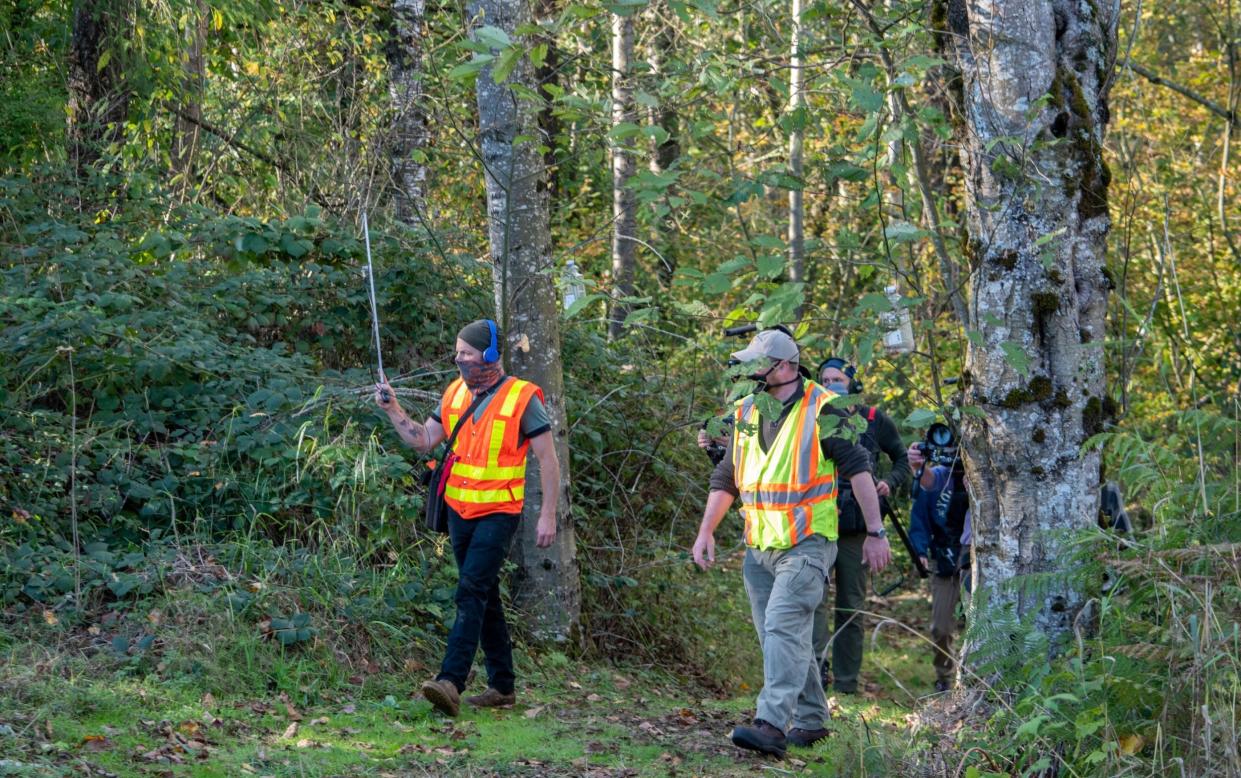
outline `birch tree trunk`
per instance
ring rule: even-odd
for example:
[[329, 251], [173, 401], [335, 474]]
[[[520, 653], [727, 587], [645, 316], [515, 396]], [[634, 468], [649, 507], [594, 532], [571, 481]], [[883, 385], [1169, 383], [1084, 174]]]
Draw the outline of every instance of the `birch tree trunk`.
[[[801, 45], [802, 41], [802, 0], [792, 0], [792, 38], [790, 59], [789, 110], [792, 123], [789, 144], [789, 173], [797, 180], [803, 180], [803, 153], [805, 110]], [[789, 258], [788, 279], [793, 282], [805, 282], [804, 233], [804, 191], [800, 188], [793, 188], [789, 190], [788, 244]]]
[[936, 9], [960, 73], [962, 121], [956, 129], [966, 184], [967, 253], [972, 262], [966, 325], [971, 334], [964, 373], [969, 401], [984, 410], [984, 418], [966, 416], [962, 436], [972, 494], [975, 590], [988, 607], [1012, 607], [1055, 641], [1067, 635], [1083, 606], [1083, 596], [1065, 576], [1052, 576], [1049, 583], [1013, 582], [1016, 577], [1064, 570], [1069, 532], [1093, 526], [1097, 514], [1100, 461], [1098, 452], [1079, 453], [1085, 439], [1100, 429], [1106, 405], [1104, 366], [1104, 320], [1109, 283], [1105, 266], [1109, 172], [1101, 156], [1108, 117], [1107, 89], [1115, 57], [1118, 4], [1072, 0], [952, 0]]
[[[557, 538], [548, 549], [536, 548], [536, 522], [543, 500], [538, 460], [532, 456], [529, 460], [522, 525], [510, 556], [518, 567], [514, 579], [514, 604], [531, 616], [530, 631], [540, 639], [579, 641], [580, 587], [574, 530], [569, 512], [569, 461], [559, 329], [560, 311], [550, 272], [552, 264], [546, 174], [537, 128], [537, 106], [515, 94], [510, 85], [519, 85], [532, 92], [535, 87], [530, 61], [524, 55], [503, 84], [495, 84], [490, 65], [481, 72], [476, 80], [480, 150], [485, 174], [490, 246], [498, 315], [505, 338], [506, 370], [542, 386], [561, 469]], [[523, 0], [474, 0], [468, 10], [475, 24], [498, 27], [521, 45], [515, 28], [529, 21], [529, 8]]]
[[[673, 168], [680, 156], [680, 122], [676, 106], [669, 101], [661, 99], [659, 105], [649, 110], [649, 121], [669, 134], [661, 141], [657, 138], [652, 139], [653, 151], [648, 168], [657, 175], [665, 173]], [[655, 29], [648, 51], [651, 85], [648, 91], [653, 94], [659, 94], [658, 86], [668, 77], [667, 64], [673, 56], [674, 28], [665, 17], [671, 11], [666, 0], [658, 0], [650, 6], [650, 20]], [[653, 243], [658, 247], [659, 257], [658, 275], [665, 288], [671, 283], [678, 265], [674, 241], [676, 226], [672, 198], [676, 185], [665, 188], [653, 227]]]
[[389, 93], [394, 116], [390, 163], [393, 182], [393, 204], [397, 219], [405, 223], [421, 223], [426, 217], [425, 202], [427, 169], [420, 156], [427, 143], [427, 118], [422, 107], [425, 101], [421, 69], [422, 63], [423, 22], [426, 0], [393, 0], [393, 29], [385, 49], [389, 70]]
[[[613, 210], [612, 267], [613, 297], [609, 312], [608, 335], [611, 340], [620, 337], [630, 306], [621, 299], [633, 296], [636, 255], [636, 197], [627, 185], [635, 171], [634, 142], [632, 135], [619, 140], [614, 135], [611, 139]], [[612, 13], [612, 126], [614, 131], [623, 124], [636, 124], [629, 73], [633, 50], [634, 27], [633, 16]]]

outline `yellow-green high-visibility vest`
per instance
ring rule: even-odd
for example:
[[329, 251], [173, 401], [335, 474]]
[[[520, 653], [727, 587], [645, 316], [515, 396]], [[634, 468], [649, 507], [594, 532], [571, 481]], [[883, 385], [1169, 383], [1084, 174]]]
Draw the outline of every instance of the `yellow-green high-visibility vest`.
[[733, 460], [735, 483], [741, 497], [747, 545], [761, 550], [790, 548], [813, 534], [824, 535], [830, 542], [837, 539], [836, 481], [834, 463], [823, 456], [819, 436], [818, 415], [833, 395], [817, 383], [806, 380], [803, 395], [789, 413], [767, 451], [762, 450], [759, 437], [759, 416], [752, 395], [736, 403], [733, 445]]

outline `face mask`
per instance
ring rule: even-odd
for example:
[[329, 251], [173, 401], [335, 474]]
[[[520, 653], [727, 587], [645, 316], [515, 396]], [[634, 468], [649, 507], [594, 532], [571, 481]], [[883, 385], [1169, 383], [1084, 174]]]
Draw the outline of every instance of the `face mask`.
[[839, 395], [846, 395], [850, 394], [848, 384], [841, 382], [833, 382], [829, 383], [825, 383], [823, 387]]
[[501, 362], [490, 363], [456, 360], [455, 363], [459, 370], [464, 382], [471, 391], [476, 392], [489, 388], [503, 375]]
[[753, 373], [748, 375], [747, 378], [756, 384], [754, 391], [756, 393], [764, 391], [768, 386], [767, 378], [775, 368], [775, 364], [766, 371], [762, 373]]
[[767, 378], [776, 367], [778, 363], [768, 368], [764, 373], [754, 373], [747, 376], [749, 380], [754, 381], [756, 385], [754, 391], [755, 395], [768, 389], [781, 387], [799, 381], [800, 377], [796, 375], [790, 380], [774, 384], [768, 382]]

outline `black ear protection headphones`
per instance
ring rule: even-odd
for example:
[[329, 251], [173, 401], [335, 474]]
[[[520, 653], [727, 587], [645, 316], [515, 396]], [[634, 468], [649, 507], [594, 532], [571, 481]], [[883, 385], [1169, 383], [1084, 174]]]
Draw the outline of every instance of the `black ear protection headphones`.
[[856, 368], [845, 360], [838, 357], [832, 356], [824, 360], [819, 366], [817, 373], [820, 377], [825, 368], [831, 367], [841, 370], [849, 380], [848, 389], [849, 395], [860, 394], [863, 392], [863, 385], [859, 380], [855, 378]]
[[492, 319], [485, 319], [486, 323], [488, 327], [490, 339], [489, 346], [482, 352], [483, 360], [487, 363], [493, 363], [499, 360], [500, 356], [497, 337], [497, 325]]

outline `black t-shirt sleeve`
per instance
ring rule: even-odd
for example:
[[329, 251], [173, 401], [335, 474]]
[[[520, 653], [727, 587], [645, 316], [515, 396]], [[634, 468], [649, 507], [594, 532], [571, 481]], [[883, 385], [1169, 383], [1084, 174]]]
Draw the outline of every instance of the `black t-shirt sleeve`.
[[733, 463], [733, 438], [730, 436], [723, 459], [716, 465], [709, 479], [709, 491], [724, 491], [736, 498], [740, 497], [740, 493], [736, 486], [735, 481]]
[[907, 451], [894, 421], [882, 411], [877, 410], [875, 423], [876, 441], [881, 451], [888, 456], [891, 461], [892, 466], [885, 479], [893, 491], [903, 488], [912, 482], [912, 473], [908, 460]]

